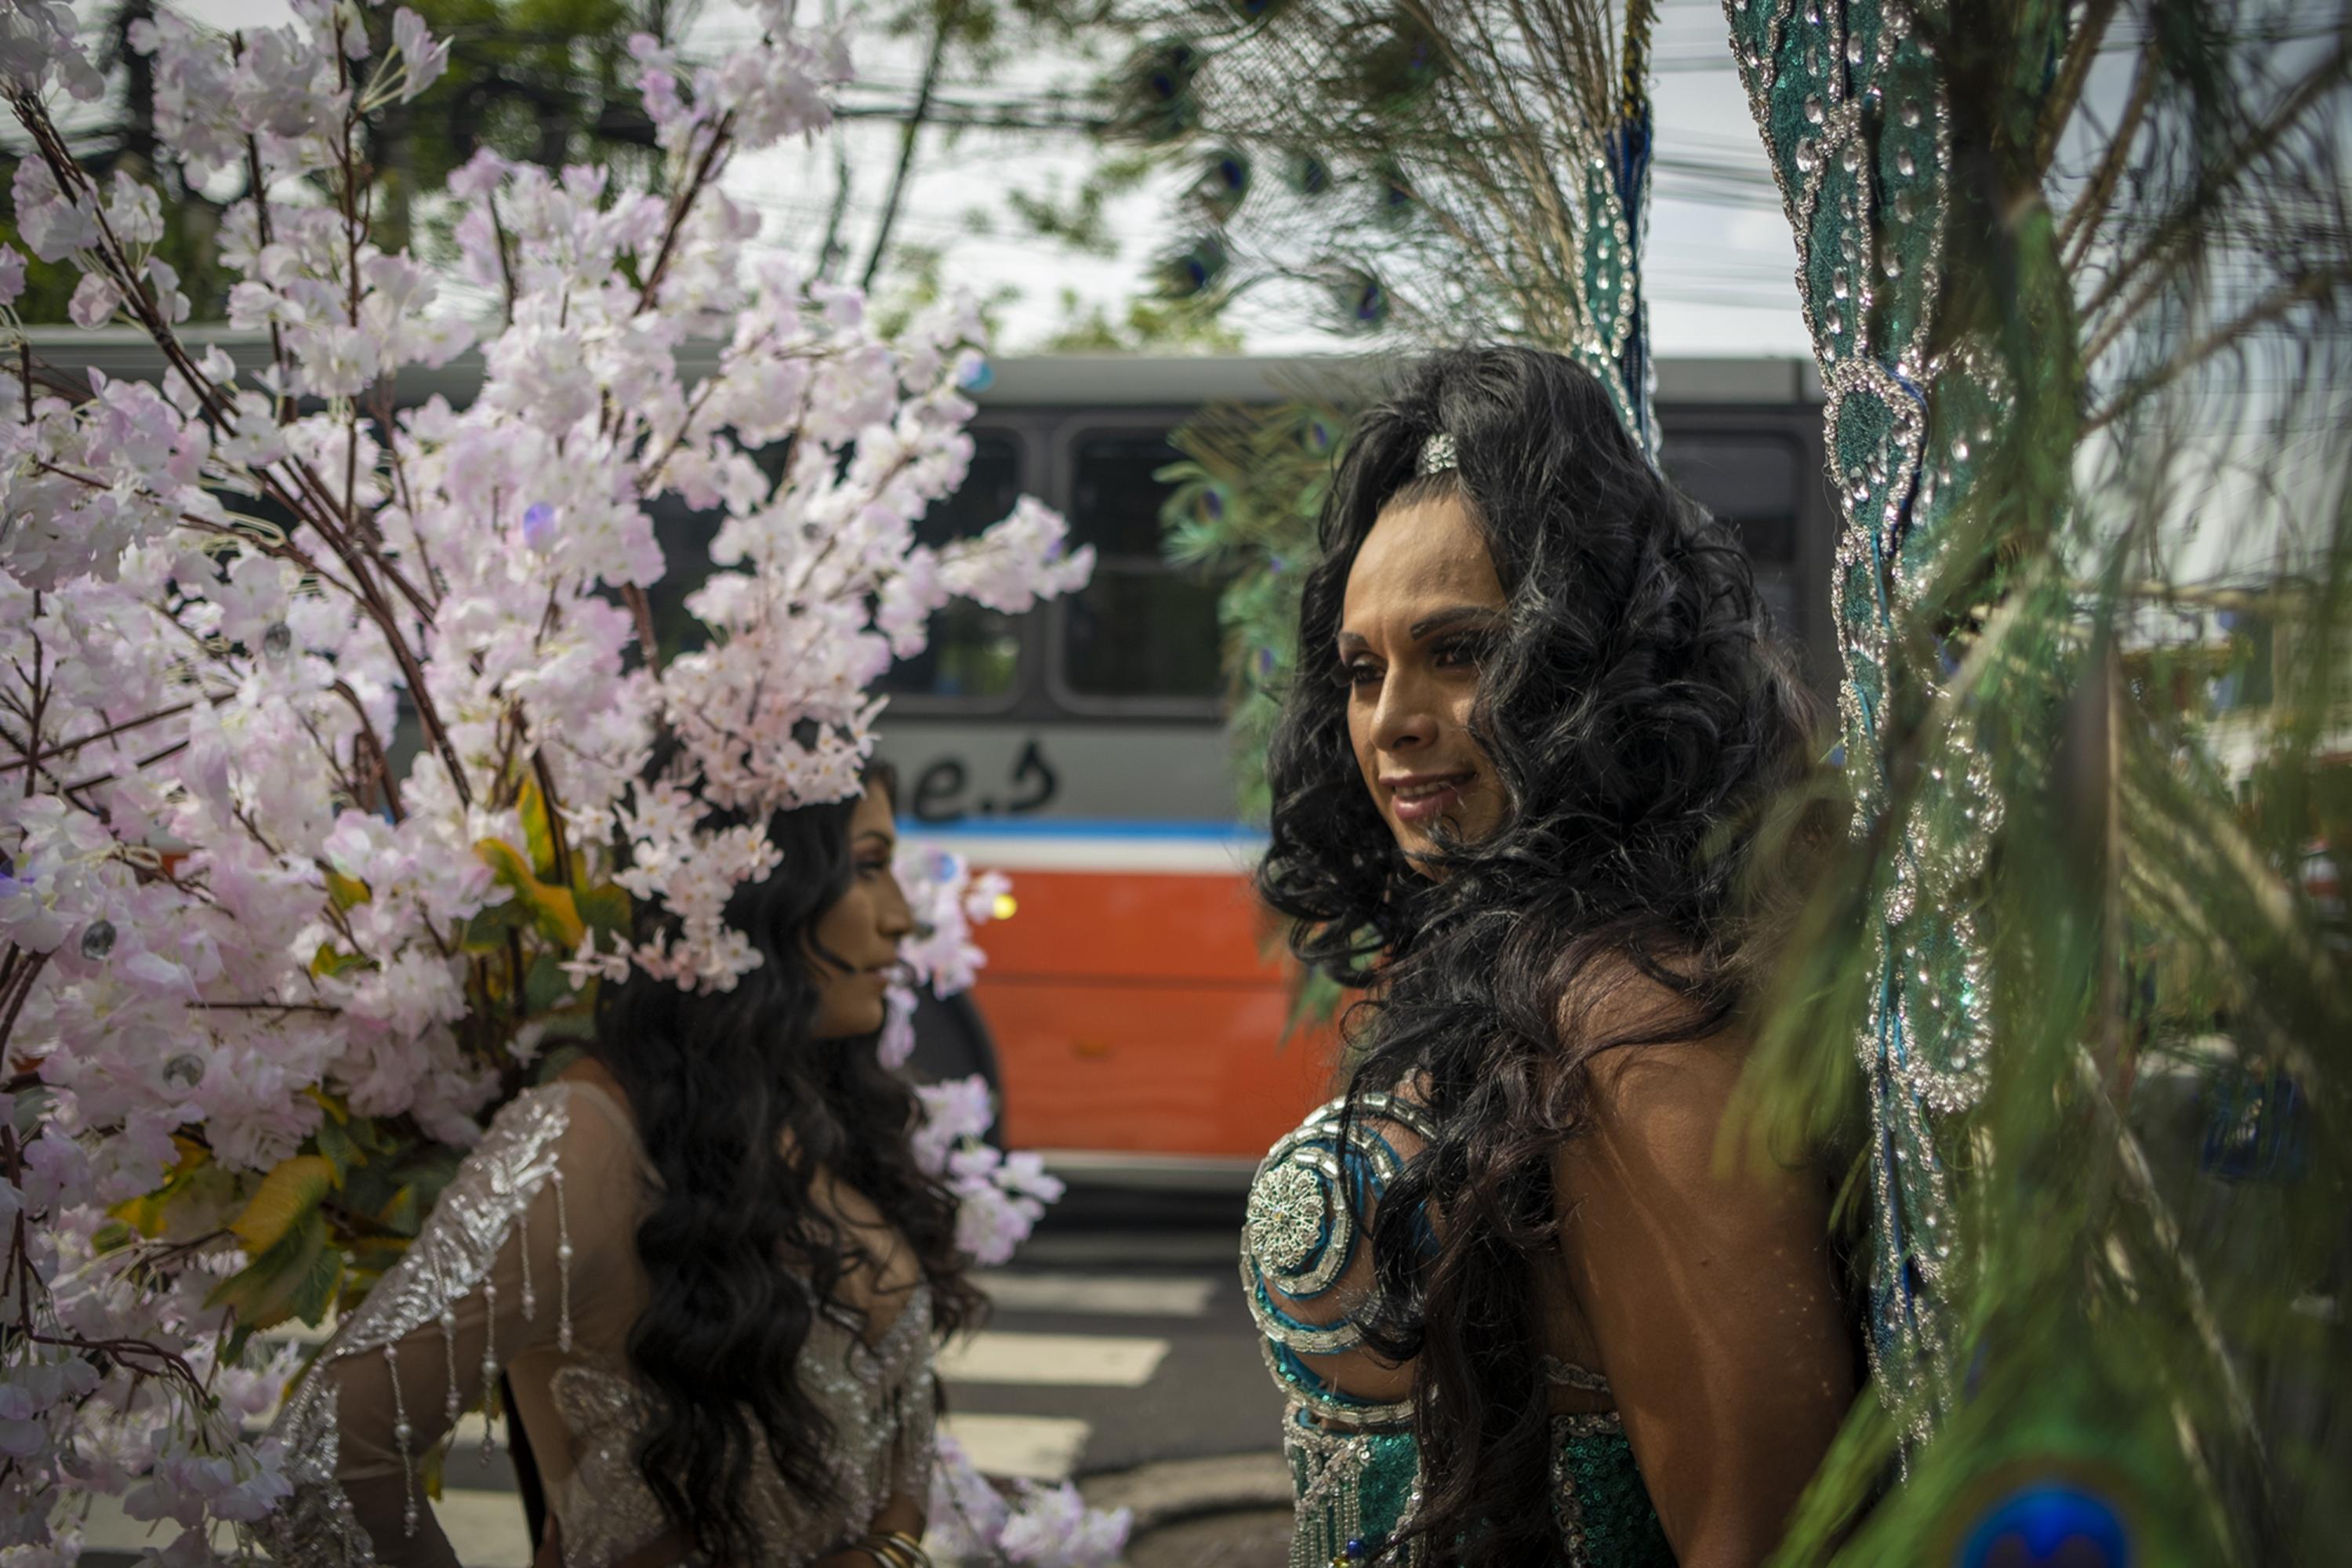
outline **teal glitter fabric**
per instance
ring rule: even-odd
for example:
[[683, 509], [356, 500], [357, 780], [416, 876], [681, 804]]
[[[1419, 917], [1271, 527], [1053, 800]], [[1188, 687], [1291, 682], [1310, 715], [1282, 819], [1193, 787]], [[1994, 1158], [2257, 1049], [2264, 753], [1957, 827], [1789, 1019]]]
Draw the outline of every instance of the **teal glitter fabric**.
[[[1559, 1554], [1541, 1568], [1674, 1568], [1675, 1560], [1617, 1416], [1562, 1415], [1554, 1420], [1553, 1505]], [[1371, 1548], [1395, 1531], [1412, 1504], [1418, 1477], [1417, 1446], [1409, 1429], [1343, 1434], [1318, 1431], [1301, 1412], [1292, 1418], [1300, 1427], [1289, 1453], [1295, 1496], [1299, 1503], [1293, 1563], [1347, 1564], [1345, 1543], [1359, 1539]], [[1308, 1496], [1318, 1476], [1336, 1462], [1352, 1475], [1352, 1482]]]
[[[1544, 1568], [1675, 1568], [1675, 1557], [1622, 1426], [1613, 1415], [1562, 1415], [1551, 1424], [1558, 1447], [1552, 1455], [1552, 1518], [1559, 1528], [1559, 1555]], [[1298, 1533], [1321, 1561], [1341, 1561], [1348, 1539], [1376, 1542], [1394, 1533], [1411, 1505], [1422, 1462], [1412, 1432], [1316, 1433], [1307, 1442], [1325, 1449], [1355, 1445], [1355, 1486], [1331, 1489], [1298, 1515]], [[1291, 1447], [1291, 1487], [1302, 1500], [1315, 1478], [1307, 1457]]]
[[[1412, 1401], [1368, 1402], [1328, 1384], [1302, 1358], [1344, 1353], [1360, 1342], [1361, 1331], [1344, 1316], [1321, 1324], [1296, 1315], [1285, 1305], [1313, 1301], [1332, 1289], [1359, 1246], [1359, 1215], [1382, 1194], [1402, 1162], [1381, 1128], [1403, 1124], [1425, 1140], [1432, 1132], [1417, 1106], [1388, 1095], [1367, 1095], [1364, 1115], [1343, 1123], [1341, 1100], [1322, 1106], [1272, 1150], [1253, 1181], [1240, 1259], [1242, 1280], [1268, 1372], [1287, 1397], [1284, 1447], [1294, 1488], [1295, 1522], [1287, 1568], [1331, 1568], [1403, 1561], [1382, 1551], [1420, 1503], [1418, 1451], [1410, 1426]], [[1559, 1552], [1533, 1568], [1644, 1568], [1674, 1562], [1616, 1414], [1560, 1415], [1553, 1419], [1550, 1470]], [[1547, 1382], [1608, 1396], [1605, 1378], [1546, 1358]]]
[[1580, 1568], [1673, 1568], [1675, 1559], [1619, 1420], [1613, 1415], [1561, 1416], [1555, 1419], [1554, 1508], [1567, 1563]]

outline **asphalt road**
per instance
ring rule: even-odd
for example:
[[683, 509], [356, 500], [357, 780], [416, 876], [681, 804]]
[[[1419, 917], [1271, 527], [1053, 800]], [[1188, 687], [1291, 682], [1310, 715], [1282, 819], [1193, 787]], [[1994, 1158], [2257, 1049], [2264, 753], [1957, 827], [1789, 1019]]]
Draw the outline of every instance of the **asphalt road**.
[[[1094, 1476], [1161, 1461], [1276, 1451], [1280, 1404], [1263, 1365], [1238, 1281], [1236, 1250], [1242, 1196], [1087, 1189], [1066, 1196], [1013, 1263], [982, 1278], [996, 1305], [987, 1328], [942, 1357], [950, 1427], [985, 1471], [1049, 1481]], [[478, 1427], [464, 1428], [448, 1458], [439, 1516], [467, 1568], [524, 1568], [530, 1559], [513, 1471], [503, 1448], [483, 1455]], [[88, 1568], [130, 1568], [142, 1548], [168, 1542], [175, 1526], [151, 1536], [146, 1528], [103, 1509], [92, 1518]]]
[[[997, 1284], [998, 1313], [991, 1327], [1011, 1333], [1132, 1334], [1163, 1341], [1168, 1348], [1150, 1375], [1132, 1386], [1064, 1386], [948, 1381], [951, 1411], [1050, 1414], [1087, 1421], [1089, 1430], [1071, 1473], [1084, 1476], [1151, 1462], [1278, 1450], [1281, 1404], [1263, 1363], [1255, 1330], [1242, 1298], [1237, 1266], [1241, 1196], [1210, 1198], [1085, 1190], [1068, 1195]], [[1133, 1300], [1113, 1299], [1092, 1281], [1119, 1280]], [[1136, 1311], [1114, 1315], [1104, 1309], [1131, 1305]]]

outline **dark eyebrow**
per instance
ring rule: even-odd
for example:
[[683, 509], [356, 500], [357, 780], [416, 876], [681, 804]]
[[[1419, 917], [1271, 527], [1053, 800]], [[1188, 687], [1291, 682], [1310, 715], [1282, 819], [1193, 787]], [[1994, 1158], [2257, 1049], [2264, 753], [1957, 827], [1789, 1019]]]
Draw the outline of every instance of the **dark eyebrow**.
[[896, 840], [894, 836], [879, 829], [868, 829], [858, 836], [858, 842], [862, 844], [866, 840], [877, 840], [884, 848], [890, 848], [895, 847]]
[[[1492, 629], [1504, 624], [1505, 615], [1491, 606], [1463, 605], [1438, 611], [1412, 624], [1408, 628], [1408, 638], [1417, 643], [1442, 633], [1467, 626]], [[1369, 647], [1368, 641], [1360, 634], [1342, 629], [1335, 635], [1338, 647], [1342, 654]]]
[[1465, 605], [1439, 611], [1411, 625], [1408, 629], [1408, 636], [1417, 643], [1439, 633], [1472, 626], [1486, 628], [1501, 626], [1505, 618], [1500, 612], [1489, 606]]

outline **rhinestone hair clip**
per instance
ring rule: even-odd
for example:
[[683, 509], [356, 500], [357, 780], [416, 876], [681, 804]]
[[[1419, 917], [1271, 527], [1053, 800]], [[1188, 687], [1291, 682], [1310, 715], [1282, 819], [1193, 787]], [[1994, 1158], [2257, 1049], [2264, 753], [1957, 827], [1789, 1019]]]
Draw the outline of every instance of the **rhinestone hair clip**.
[[1442, 430], [1432, 435], [1422, 447], [1417, 462], [1417, 476], [1425, 478], [1459, 468], [1456, 445], [1453, 437]]

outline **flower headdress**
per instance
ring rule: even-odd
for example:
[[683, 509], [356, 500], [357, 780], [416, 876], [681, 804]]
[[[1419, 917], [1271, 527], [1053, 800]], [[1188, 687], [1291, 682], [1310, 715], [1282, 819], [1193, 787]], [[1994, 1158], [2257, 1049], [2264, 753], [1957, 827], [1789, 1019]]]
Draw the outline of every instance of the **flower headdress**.
[[[836, 40], [794, 30], [787, 0], [755, 0], [761, 41], [694, 70], [640, 39], [641, 92], [671, 176], [660, 190], [478, 155], [447, 186], [455, 262], [437, 270], [371, 237], [367, 118], [429, 87], [447, 58], [417, 18], [339, 0], [297, 0], [290, 23], [227, 37], [163, 12], [131, 34], [153, 64], [161, 149], [197, 183], [234, 164], [251, 185], [219, 227], [230, 326], [268, 344], [258, 372], [180, 336], [192, 305], [158, 252], [165, 209], [122, 170], [102, 185], [77, 161], [44, 95], [102, 86], [60, 6], [0, 34], [0, 87], [32, 145], [16, 175], [16, 233], [41, 263], [77, 269], [76, 323], [127, 320], [157, 345], [161, 385], [47, 364], [14, 313], [28, 263], [0, 246], [0, 333], [15, 367], [0, 392], [0, 1035], [17, 1089], [0, 1100], [0, 1202], [19, 1218], [5, 1254], [27, 1330], [1, 1359], [17, 1402], [0, 1536], [38, 1542], [58, 1500], [154, 1482], [184, 1524], [257, 1518], [284, 1491], [278, 1458], [240, 1434], [286, 1381], [247, 1333], [354, 1300], [421, 1220], [418, 1198], [550, 1040], [591, 1030], [596, 980], [636, 967], [694, 988], [724, 989], [757, 959], [719, 917], [733, 887], [774, 867], [763, 835], [702, 831], [703, 800], [748, 816], [855, 792], [879, 705], [866, 689], [953, 595], [1010, 613], [1084, 581], [1092, 561], [1034, 501], [976, 539], [935, 551], [915, 542], [913, 521], [963, 480], [981, 325], [970, 304], [950, 300], [886, 339], [855, 291], [812, 282], [753, 244], [760, 224], [718, 185], [730, 154], [823, 127], [847, 65]], [[666, 571], [650, 506], [665, 495], [723, 515], [714, 576], [687, 599], [709, 646], [663, 665], [646, 591]], [[484, 379], [472, 402], [373, 414], [370, 395], [403, 366], [446, 363], [479, 336]], [[638, 946], [631, 899], [658, 902], [678, 931]], [[1041, 1184], [1019, 1169], [993, 1183], [1013, 1219]], [[668, 769], [644, 781], [656, 733], [682, 742]], [[691, 374], [685, 344], [724, 344], [711, 374]]]

